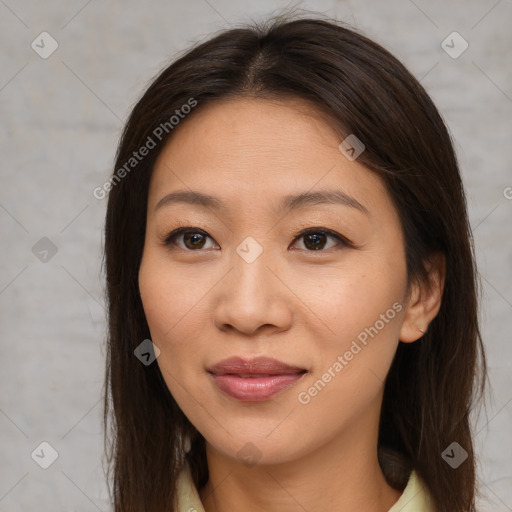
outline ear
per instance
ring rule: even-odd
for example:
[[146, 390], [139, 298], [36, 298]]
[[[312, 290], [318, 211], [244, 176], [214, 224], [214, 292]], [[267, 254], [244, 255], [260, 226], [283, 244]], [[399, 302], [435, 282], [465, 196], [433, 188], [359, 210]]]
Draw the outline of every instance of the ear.
[[411, 343], [422, 337], [427, 330], [430, 323], [439, 312], [441, 305], [444, 287], [446, 270], [446, 260], [444, 254], [440, 253], [435, 253], [424, 263], [428, 273], [428, 282], [424, 283], [416, 282], [411, 283], [411, 287], [409, 291], [404, 319], [400, 331], [400, 341], [407, 343]]

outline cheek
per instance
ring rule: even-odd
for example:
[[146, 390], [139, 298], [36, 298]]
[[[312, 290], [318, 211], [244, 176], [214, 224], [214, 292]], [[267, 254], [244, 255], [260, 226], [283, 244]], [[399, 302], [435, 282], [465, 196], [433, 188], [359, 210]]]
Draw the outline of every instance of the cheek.
[[165, 257], [150, 250], [144, 253], [139, 272], [139, 288], [146, 318], [155, 343], [158, 341], [163, 344], [171, 337], [181, 322], [195, 314], [195, 310], [204, 292], [187, 278], [187, 273], [179, 270], [167, 261]]
[[154, 252], [148, 251], [143, 256], [139, 272], [139, 290], [152, 341], [160, 351], [157, 363], [170, 391], [176, 399], [180, 396], [182, 386], [190, 387], [201, 371], [200, 355], [204, 349], [201, 345], [208, 338], [204, 332], [204, 323], [205, 313], [202, 309], [206, 303], [203, 299], [206, 290], [197, 283], [191, 282], [190, 277], [186, 272], [177, 270], [176, 266], [170, 265], [166, 257]]
[[[348, 410], [355, 411], [359, 406], [372, 400], [380, 391], [398, 345], [399, 332], [404, 310], [403, 300], [406, 284], [405, 263], [399, 258], [377, 258], [373, 255], [366, 261], [360, 256], [358, 265], [351, 265], [349, 272], [339, 273], [336, 279], [322, 280], [322, 285], [311, 298], [311, 308], [317, 312], [329, 329], [330, 335], [316, 343], [321, 357], [307, 385], [315, 388], [303, 386], [300, 391], [304, 392], [302, 404], [311, 400], [311, 410], [318, 408], [318, 414], [339, 413], [340, 402], [349, 405]], [[323, 398], [316, 399], [317, 394]], [[326, 403], [332, 404], [326, 408]]]
[[399, 307], [392, 308], [394, 303], [402, 304], [406, 286], [406, 278], [405, 265], [399, 260], [375, 261], [376, 257], [356, 255], [353, 262], [347, 265], [347, 270], [340, 270], [330, 275], [311, 275], [302, 279], [300, 295], [305, 298], [305, 302], [324, 323], [336, 340], [340, 340], [341, 345], [378, 322], [379, 331], [382, 327], [381, 314], [387, 331], [392, 330], [397, 333]]

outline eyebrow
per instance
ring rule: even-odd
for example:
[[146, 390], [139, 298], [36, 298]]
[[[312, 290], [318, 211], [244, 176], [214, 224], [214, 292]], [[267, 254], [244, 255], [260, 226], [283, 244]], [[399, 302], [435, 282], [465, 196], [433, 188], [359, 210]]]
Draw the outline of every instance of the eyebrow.
[[[331, 189], [314, 192], [306, 192], [293, 195], [288, 195], [283, 198], [278, 208], [277, 213], [287, 212], [293, 210], [324, 204], [335, 204], [347, 206], [354, 208], [368, 215], [369, 213], [366, 207], [354, 198], [339, 190]], [[187, 190], [179, 190], [168, 194], [158, 201], [154, 211], [171, 204], [182, 203], [194, 205], [202, 205], [209, 208], [221, 211], [228, 211], [227, 205], [217, 197], [197, 191]]]

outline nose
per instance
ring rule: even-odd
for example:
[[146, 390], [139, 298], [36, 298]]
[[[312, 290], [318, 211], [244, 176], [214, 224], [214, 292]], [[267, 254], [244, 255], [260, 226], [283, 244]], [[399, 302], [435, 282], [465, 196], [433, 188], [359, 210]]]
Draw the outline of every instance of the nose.
[[255, 260], [245, 259], [238, 252], [233, 252], [231, 270], [215, 288], [214, 303], [214, 320], [218, 329], [225, 331], [234, 330], [249, 336], [265, 331], [269, 334], [273, 331], [284, 331], [290, 328], [293, 316], [293, 308], [291, 300], [291, 293], [279, 278], [279, 273], [269, 251], [264, 250]]

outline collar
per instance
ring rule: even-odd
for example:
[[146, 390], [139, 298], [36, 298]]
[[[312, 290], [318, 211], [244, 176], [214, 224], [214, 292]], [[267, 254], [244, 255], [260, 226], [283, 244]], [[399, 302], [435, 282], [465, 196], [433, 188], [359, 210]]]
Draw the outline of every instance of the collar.
[[[410, 475], [406, 486], [399, 499], [388, 512], [434, 512], [431, 498], [424, 483], [417, 473], [413, 470]], [[186, 463], [179, 475], [177, 484], [178, 512], [205, 512], [204, 508], [200, 500], [198, 491], [193, 481], [188, 463]]]

